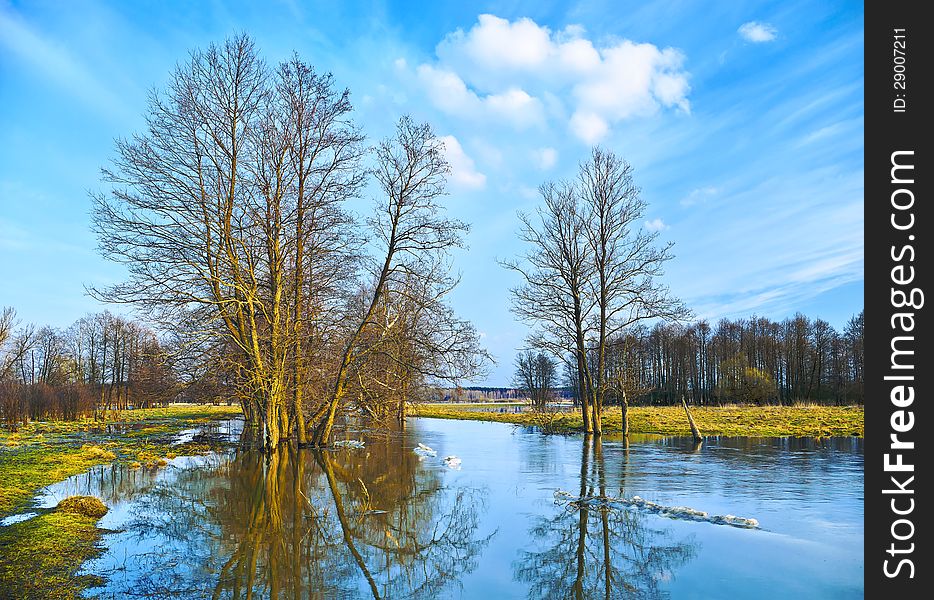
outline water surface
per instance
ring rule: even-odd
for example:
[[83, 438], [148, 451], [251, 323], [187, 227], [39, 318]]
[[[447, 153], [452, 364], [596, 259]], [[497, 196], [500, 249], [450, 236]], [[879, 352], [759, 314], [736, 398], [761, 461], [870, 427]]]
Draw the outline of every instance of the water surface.
[[[268, 457], [248, 448], [204, 457], [174, 459], [166, 469], [150, 472], [107, 466], [51, 487], [45, 497], [49, 505], [71, 492], [99, 495], [113, 508], [100, 525], [115, 531], [105, 536], [106, 552], [84, 570], [107, 578], [107, 586], [90, 591], [103, 597], [259, 598], [607, 598], [849, 598], [863, 595], [863, 440], [845, 437], [831, 440], [711, 438], [698, 450], [689, 439], [636, 437], [626, 446], [620, 439], [549, 435], [507, 424], [412, 418], [404, 432], [373, 435], [351, 431], [346, 438], [365, 440], [365, 448], [323, 451], [283, 449]], [[759, 519], [759, 530], [670, 518], [635, 508], [576, 508], [555, 495], [558, 489], [577, 497], [642, 498], [668, 506], [686, 506], [718, 515], [730, 514]], [[421, 457], [413, 451], [419, 442], [437, 451], [437, 457]], [[458, 470], [443, 459], [451, 454], [462, 459]]]

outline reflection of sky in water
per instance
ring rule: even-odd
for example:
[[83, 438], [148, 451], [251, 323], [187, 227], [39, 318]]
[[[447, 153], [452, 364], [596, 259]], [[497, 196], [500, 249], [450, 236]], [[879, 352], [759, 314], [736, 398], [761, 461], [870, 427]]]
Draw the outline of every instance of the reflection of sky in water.
[[[101, 496], [112, 509], [100, 526], [118, 531], [105, 537], [106, 553], [84, 570], [109, 577], [103, 598], [170, 590], [178, 597], [231, 597], [251, 586], [260, 598], [310, 585], [320, 597], [396, 597], [419, 585], [421, 597], [562, 597], [580, 590], [584, 597], [604, 595], [606, 584], [605, 555], [610, 557], [611, 595], [691, 597], [860, 597], [863, 591], [863, 440], [844, 438], [831, 440], [712, 438], [696, 453], [687, 439], [634, 437], [628, 452], [621, 441], [608, 436], [598, 447], [584, 445], [582, 436], [547, 436], [505, 424], [424, 419], [411, 421], [405, 435], [368, 438], [366, 448], [289, 455], [265, 464], [253, 454], [173, 459], [168, 467], [152, 473], [105, 466], [51, 487], [40, 503], [49, 507], [68, 494], [85, 493]], [[761, 531], [667, 518], [637, 509], [581, 514], [554, 503], [556, 488], [575, 494], [639, 497], [669, 506], [687, 506], [718, 515], [732, 514], [759, 519]], [[420, 441], [437, 451], [437, 457], [419, 457], [412, 451]], [[462, 459], [461, 471], [447, 468], [443, 459], [452, 454]]]

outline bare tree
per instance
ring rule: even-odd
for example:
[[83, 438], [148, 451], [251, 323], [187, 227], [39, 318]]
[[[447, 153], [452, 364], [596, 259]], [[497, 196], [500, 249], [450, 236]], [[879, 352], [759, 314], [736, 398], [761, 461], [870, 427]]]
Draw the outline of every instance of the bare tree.
[[526, 350], [516, 356], [515, 363], [514, 386], [528, 396], [533, 407], [540, 409], [544, 408], [548, 400], [552, 398], [556, 381], [557, 361], [541, 351], [537, 352]]
[[94, 221], [104, 255], [126, 264], [131, 276], [128, 282], [95, 293], [108, 301], [133, 303], [167, 327], [183, 322], [195, 328], [192, 338], [223, 337], [240, 379], [236, 387], [249, 415], [255, 415], [267, 446], [273, 447], [296, 426], [301, 440], [304, 426], [302, 387], [305, 354], [300, 340], [307, 334], [315, 274], [333, 250], [329, 244], [342, 236], [321, 232], [348, 222], [336, 205], [357, 193], [362, 181], [360, 135], [347, 118], [350, 108], [347, 91], [335, 91], [330, 75], [321, 77], [296, 57], [273, 72], [262, 62], [248, 36], [240, 36], [193, 53], [189, 62], [176, 68], [166, 92], [151, 95], [147, 133], [117, 143], [117, 160], [104, 174], [113, 189], [96, 197]]
[[[523, 319], [538, 325], [538, 332], [530, 338], [534, 346], [550, 349], [556, 356], [572, 355], [576, 361], [585, 431], [601, 434], [601, 412], [610, 383], [607, 373], [607, 349], [610, 338], [628, 327], [647, 319], [678, 320], [691, 314], [658, 280], [665, 262], [671, 259], [670, 245], [656, 246], [658, 232], [646, 232], [640, 226], [646, 205], [633, 181], [631, 165], [609, 152], [595, 147], [589, 160], [580, 166], [577, 181], [543, 185], [540, 190], [544, 201], [539, 223], [533, 224], [527, 216], [519, 215], [522, 222], [519, 236], [533, 247], [521, 260], [504, 264], [522, 275], [525, 283], [513, 291], [513, 310]], [[589, 349], [596, 356], [594, 361], [587, 360]]]
[[[147, 133], [119, 142], [113, 167], [103, 172], [112, 189], [95, 197], [94, 223], [104, 255], [128, 265], [129, 281], [94, 293], [103, 300], [135, 304], [191, 348], [220, 352], [217, 373], [239, 397], [246, 416], [262, 434], [263, 445], [270, 449], [294, 433], [301, 445], [307, 442], [306, 426], [315, 426], [313, 444], [326, 444], [337, 412], [362, 364], [388, 339], [401, 340], [397, 328], [380, 333], [377, 317], [381, 306], [402, 307], [397, 297], [414, 288], [406, 279], [428, 278], [407, 324], [417, 324], [419, 352], [395, 358], [417, 369], [461, 358], [462, 374], [475, 364], [467, 355], [478, 349], [472, 327], [454, 317], [441, 300], [456, 281], [447, 276], [450, 265], [437, 258], [459, 243], [466, 226], [441, 216], [439, 203], [448, 170], [441, 144], [428, 127], [402, 118], [396, 136], [375, 148], [376, 180], [384, 194], [370, 223], [370, 243], [363, 242], [344, 204], [359, 193], [365, 183], [363, 136], [350, 118], [349, 92], [337, 90], [330, 74], [322, 75], [296, 57], [274, 69], [265, 66], [249, 37], [239, 36], [193, 53], [190, 60], [176, 69], [165, 92], [151, 95]], [[117, 340], [105, 338], [101, 356], [114, 352]], [[364, 249], [373, 249], [380, 258], [370, 264], [362, 256]], [[434, 330], [425, 329], [429, 316], [440, 318]], [[111, 368], [125, 368], [113, 355]]]
[[601, 434], [601, 413], [609, 383], [606, 376], [606, 360], [608, 340], [615, 334], [645, 319], [680, 320], [689, 317], [691, 313], [681, 302], [670, 295], [668, 288], [658, 282], [666, 262], [671, 259], [672, 241], [660, 247], [656, 245], [658, 231], [647, 232], [639, 223], [645, 213], [646, 205], [633, 181], [631, 165], [611, 152], [595, 147], [589, 161], [581, 165], [579, 176], [579, 192], [587, 212], [585, 229], [593, 260], [593, 276], [589, 282], [596, 306], [596, 334], [595, 347], [597, 359], [593, 409], [594, 433]]
[[523, 283], [512, 291], [512, 310], [521, 320], [539, 326], [530, 341], [532, 346], [543, 349], [562, 359], [571, 356], [570, 367], [576, 374], [578, 395], [585, 432], [592, 432], [591, 414], [593, 379], [587, 360], [587, 343], [594, 304], [588, 285], [592, 275], [591, 251], [586, 242], [583, 216], [574, 186], [567, 182], [543, 184], [539, 190], [545, 204], [537, 210], [537, 220], [520, 212], [521, 226], [518, 237], [531, 247], [520, 259], [500, 263], [521, 275]]
[[381, 308], [391, 290], [402, 290], [412, 277], [420, 277], [443, 287], [446, 276], [444, 270], [434, 267], [436, 258], [462, 243], [462, 237], [468, 228], [464, 223], [444, 217], [438, 201], [444, 194], [449, 167], [443, 155], [443, 145], [427, 124], [418, 124], [407, 116], [400, 119], [394, 136], [381, 142], [376, 150], [376, 178], [382, 194], [369, 225], [382, 260], [372, 265], [373, 284], [359, 321], [345, 343], [328, 402], [310, 418], [315, 424], [314, 445], [325, 445], [329, 440], [338, 406], [345, 397], [351, 385], [355, 365], [378, 346], [384, 335], [365, 345], [360, 344], [380, 324]]

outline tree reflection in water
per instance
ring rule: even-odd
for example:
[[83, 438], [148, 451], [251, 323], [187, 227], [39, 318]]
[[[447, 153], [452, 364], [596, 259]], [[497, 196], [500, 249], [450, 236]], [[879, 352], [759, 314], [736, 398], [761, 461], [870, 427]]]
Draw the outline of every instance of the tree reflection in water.
[[[662, 584], [673, 575], [674, 570], [691, 560], [696, 554], [699, 544], [691, 538], [676, 542], [667, 531], [650, 527], [647, 516], [637, 511], [591, 507], [583, 503], [577, 511], [570, 505], [557, 509], [558, 513], [554, 518], [542, 518], [530, 529], [535, 549], [523, 552], [513, 566], [517, 580], [529, 584], [528, 597], [536, 599], [583, 598], [659, 598], [667, 596]], [[582, 448], [579, 497], [607, 498], [607, 479], [602, 443], [599, 437], [585, 436]]]
[[[416, 456], [394, 435], [368, 441], [365, 450], [322, 451], [281, 447], [270, 455], [243, 448], [231, 457], [220, 457], [206, 468], [181, 471], [176, 479], [158, 486], [135, 505], [134, 517], [121, 537], [129, 548], [120, 565], [102, 574], [110, 579], [101, 597], [152, 597], [236, 599], [269, 598], [439, 597], [449, 595], [461, 577], [476, 568], [478, 556], [492, 536], [480, 537], [477, 531], [484, 500], [478, 490], [446, 490], [437, 472], [419, 468]], [[121, 549], [111, 548], [111, 560]]]

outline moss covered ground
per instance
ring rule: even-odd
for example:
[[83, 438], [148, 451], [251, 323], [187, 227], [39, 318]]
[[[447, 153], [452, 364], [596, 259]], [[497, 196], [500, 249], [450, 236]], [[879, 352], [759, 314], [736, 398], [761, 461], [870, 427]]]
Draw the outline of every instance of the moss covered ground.
[[84, 562], [100, 553], [97, 543], [102, 532], [96, 525], [97, 518], [61, 511], [52, 511], [19, 523], [0, 528], [0, 597], [12, 599], [38, 599], [63, 600], [77, 598], [82, 590], [99, 582], [94, 577], [75, 575]]
[[[803, 437], [864, 436], [863, 411], [862, 406], [725, 406], [721, 407], [692, 407], [691, 412], [702, 435], [744, 436], [753, 437]], [[492, 421], [526, 425], [545, 426], [553, 431], [572, 432], [583, 430], [580, 412], [546, 414], [480, 411], [475, 408], [467, 410], [451, 404], [423, 404], [411, 406], [410, 415], [437, 418]], [[636, 433], [687, 436], [691, 434], [683, 408], [679, 406], [654, 406], [650, 407], [629, 407], [629, 419], [630, 433]], [[611, 407], [604, 410], [602, 421], [604, 432], [621, 432], [621, 412], [619, 408]]]
[[117, 461], [126, 463], [139, 462], [144, 466], [158, 466], [159, 460], [171, 451], [180, 454], [196, 454], [210, 449], [201, 444], [193, 443], [169, 446], [178, 432], [214, 420], [240, 415], [240, 406], [181, 405], [170, 407], [108, 413], [105, 421], [86, 419], [68, 422], [31, 422], [12, 433], [0, 427], [0, 518], [28, 502], [40, 488], [86, 470], [92, 466]]
[[[147, 409], [107, 414], [105, 421], [87, 419], [73, 422], [33, 422], [12, 433], [0, 428], [0, 518], [25, 507], [42, 487], [83, 472], [95, 465], [116, 461], [140, 468], [158, 468], [177, 455], [194, 455], [212, 450], [209, 445], [197, 442], [172, 445], [177, 432], [214, 420], [230, 418], [240, 414], [239, 406], [173, 406], [168, 408]], [[71, 512], [65, 506], [62, 510], [47, 511], [37, 510], [39, 516], [0, 528], [0, 598], [23, 599], [41, 598], [66, 599], [78, 597], [81, 591], [95, 583], [92, 578], [75, 575], [80, 565], [98, 553], [97, 543], [103, 532], [96, 525], [97, 518]]]

